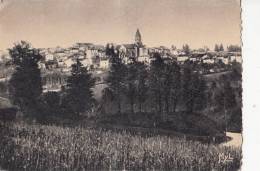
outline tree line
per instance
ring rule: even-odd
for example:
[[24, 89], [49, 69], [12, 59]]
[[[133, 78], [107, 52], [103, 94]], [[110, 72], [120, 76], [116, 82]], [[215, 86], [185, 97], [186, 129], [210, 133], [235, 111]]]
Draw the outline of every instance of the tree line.
[[187, 62], [181, 66], [174, 61], [166, 61], [157, 53], [153, 54], [153, 60], [149, 67], [142, 63], [134, 60], [128, 64], [124, 64], [119, 56], [112, 47], [107, 46], [106, 53], [110, 60], [111, 66], [106, 80], [107, 86], [103, 91], [101, 100], [97, 101], [94, 96], [95, 79], [86, 67], [84, 67], [78, 59], [72, 66], [71, 73], [67, 80], [66, 86], [59, 92], [51, 92], [43, 93], [41, 78], [41, 73], [38, 64], [42, 57], [37, 49], [31, 47], [29, 43], [23, 41], [9, 50], [15, 70], [9, 82], [8, 89], [11, 101], [24, 115], [26, 119], [49, 123], [54, 118], [66, 118], [74, 120], [79, 120], [88, 112], [96, 112], [96, 114], [118, 114], [122, 115], [126, 113], [134, 114], [137, 113], [156, 113], [159, 119], [163, 119], [169, 115], [181, 110], [191, 114], [196, 111], [205, 109], [210, 101], [209, 99], [214, 97], [214, 101], [221, 107], [231, 108], [236, 105], [234, 92], [231, 87], [229, 81], [226, 81], [224, 88], [218, 93], [221, 97], [209, 91], [209, 86], [203, 75], [194, 69], [197, 66], [191, 62]]
[[[191, 112], [195, 109], [203, 107], [203, 95], [205, 92], [205, 81], [201, 75], [192, 71], [191, 65], [187, 62], [182, 69], [175, 61], [167, 62], [162, 58], [159, 53], [153, 53], [153, 60], [148, 68], [145, 64], [134, 60], [129, 64], [124, 64], [117, 54], [110, 54], [111, 64], [108, 76], [106, 80], [108, 87], [103, 90], [102, 107], [104, 113], [111, 113], [111, 110], [107, 112], [106, 107], [109, 103], [113, 103], [114, 113], [121, 113], [128, 112], [132, 113], [139, 112], [155, 112], [159, 115], [175, 112], [178, 103], [182, 102], [186, 109]], [[122, 110], [122, 106], [124, 106], [124, 110]]]
[[[238, 45], [229, 45], [226, 47], [226, 51], [231, 52], [241, 52], [241, 47]], [[184, 44], [182, 47], [182, 51], [187, 55], [190, 55], [192, 52], [192, 50], [188, 44]], [[221, 52], [225, 51], [225, 49], [222, 43], [220, 44], [215, 44], [214, 49], [215, 52]], [[196, 49], [200, 52], [207, 52], [211, 50], [206, 46], [203, 48]], [[171, 48], [172, 50], [176, 50], [177, 49], [176, 46], [172, 45]]]
[[42, 59], [42, 57], [37, 49], [31, 47], [29, 43], [22, 41], [21, 43], [17, 44], [11, 49], [9, 51], [15, 70], [9, 82], [8, 87], [9, 95], [12, 103], [23, 113], [24, 117], [30, 120], [35, 120], [39, 122], [49, 122], [52, 118], [59, 117], [74, 119], [79, 119], [83, 113], [92, 109], [95, 103], [92, 89], [95, 84], [95, 80], [89, 72], [87, 68], [82, 65], [79, 60], [76, 60], [75, 64], [72, 65], [71, 73], [67, 80], [66, 86], [59, 92], [53, 92], [43, 93], [41, 77], [41, 72], [37, 63]]
[[[228, 46], [227, 46], [226, 50], [229, 52], [241, 52], [241, 47], [237, 45], [230, 45]], [[214, 51], [217, 52], [221, 52], [225, 50], [223, 46], [223, 44], [218, 44], [220, 45], [216, 44], [215, 43]]]

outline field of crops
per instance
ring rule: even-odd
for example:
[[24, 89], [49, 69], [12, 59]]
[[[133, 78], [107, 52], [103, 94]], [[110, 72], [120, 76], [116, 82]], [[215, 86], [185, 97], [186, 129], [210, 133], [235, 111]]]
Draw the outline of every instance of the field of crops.
[[[175, 138], [164, 136], [147, 136], [135, 135], [124, 132], [115, 132], [103, 130], [80, 128], [65, 128], [53, 126], [29, 125], [25, 124], [15, 124], [8, 128], [2, 128], [0, 132], [2, 137], [0, 141], [0, 166], [9, 170], [179, 170], [223, 170], [227, 171], [238, 170], [241, 163], [241, 149], [237, 148], [227, 147], [209, 144], [204, 144], [194, 141], [187, 141], [181, 138]], [[232, 160], [225, 160], [224, 156], [232, 157]]]

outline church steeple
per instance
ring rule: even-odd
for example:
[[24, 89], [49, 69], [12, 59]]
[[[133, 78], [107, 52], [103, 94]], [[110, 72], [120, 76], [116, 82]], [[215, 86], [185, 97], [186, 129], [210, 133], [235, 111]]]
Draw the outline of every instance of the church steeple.
[[142, 41], [141, 34], [138, 28], [135, 35], [135, 44], [139, 46], [143, 45], [142, 44]]

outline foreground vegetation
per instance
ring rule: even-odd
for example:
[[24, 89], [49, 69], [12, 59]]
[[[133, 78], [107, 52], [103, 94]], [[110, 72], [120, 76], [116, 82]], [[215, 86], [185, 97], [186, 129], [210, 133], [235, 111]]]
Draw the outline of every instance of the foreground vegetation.
[[[189, 141], [182, 138], [162, 136], [156, 135], [152, 136], [148, 136], [124, 132], [116, 132], [100, 129], [82, 128], [78, 127], [72, 128], [66, 128], [54, 126], [31, 125], [14, 123], [14, 125], [7, 127], [1, 126], [1, 136], [3, 136], [0, 141], [0, 165], [6, 169], [13, 170], [98, 170], [191, 170], [227, 170], [229, 171], [236, 170], [240, 167], [241, 155], [241, 149], [229, 147], [218, 146], [211, 144], [205, 144], [195, 141]], [[220, 160], [220, 156], [230, 156], [234, 159], [230, 161]]]
[[[186, 62], [180, 65], [174, 61], [165, 60], [158, 52], [153, 54], [154, 61], [149, 66], [134, 60], [130, 64], [125, 64], [113, 47], [105, 50], [110, 59], [111, 66], [106, 77], [102, 78], [105, 82], [100, 100], [96, 99], [94, 91], [97, 78], [94, 77], [88, 68], [83, 66], [79, 59], [75, 55], [75, 63], [71, 67], [71, 73], [59, 92], [43, 92], [42, 77], [38, 64], [43, 58], [37, 49], [32, 48], [30, 44], [23, 41], [9, 50], [14, 71], [9, 81], [0, 86], [1, 96], [9, 98], [0, 98], [0, 115], [3, 121], [21, 121], [29, 123], [48, 124], [46, 125], [33, 125], [14, 123], [8, 126], [0, 125], [0, 166], [10, 170], [179, 170], [225, 170], [229, 171], [236, 170], [240, 167], [241, 157], [241, 149], [215, 145], [210, 143], [212, 138], [215, 143], [218, 139], [226, 138], [223, 130], [233, 129], [240, 132], [242, 123], [241, 114], [241, 66], [235, 63], [227, 67], [229, 72], [217, 77], [216, 75], [204, 76], [204, 70], [213, 67], [207, 65], [191, 62]], [[193, 136], [206, 138], [204, 144], [195, 140]], [[70, 125], [71, 127], [48, 126], [49, 124], [62, 125]], [[171, 134], [173, 131], [185, 136], [175, 136]], [[81, 128], [80, 124], [87, 125], [92, 128]], [[169, 132], [172, 136], [166, 136]], [[10, 104], [5, 102], [10, 100]], [[187, 135], [191, 135], [190, 139]]]
[[[120, 114], [127, 113], [134, 115], [138, 113], [153, 113], [157, 115], [153, 122], [164, 122], [170, 119], [171, 116], [176, 115], [180, 112], [184, 112], [188, 114], [198, 113], [207, 115], [211, 119], [218, 121], [215, 117], [216, 112], [220, 114], [219, 118], [226, 121], [216, 123], [227, 129], [227, 123], [236, 123], [232, 127], [238, 131], [241, 131], [242, 120], [240, 111], [233, 111], [241, 108], [242, 91], [241, 80], [241, 64], [237, 63], [233, 63], [226, 65], [224, 63], [208, 64], [198, 62], [187, 61], [182, 64], [177, 62], [173, 59], [166, 59], [159, 53], [151, 53], [150, 55], [153, 60], [147, 65], [135, 59], [126, 64], [117, 51], [114, 46], [107, 46], [106, 51], [106, 55], [109, 59], [110, 66], [106, 76], [102, 77], [95, 77], [91, 71], [90, 67], [83, 66], [82, 62], [77, 55], [73, 56], [74, 62], [71, 66], [71, 72], [66, 77], [65, 83], [61, 85], [61, 91], [57, 92], [43, 92], [43, 80], [49, 78], [44, 78], [44, 71], [39, 68], [39, 62], [44, 61], [44, 56], [41, 55], [39, 49], [33, 48], [30, 43], [22, 41], [9, 50], [11, 61], [9, 62], [13, 69], [11, 77], [6, 86], [0, 87], [8, 96], [12, 104], [18, 108], [25, 120], [35, 120], [39, 123], [48, 124], [55, 121], [56, 117], [60, 120], [66, 119], [79, 120], [84, 116], [93, 114], [98, 115]], [[220, 69], [228, 72], [220, 76], [207, 76], [203, 75], [212, 69]], [[102, 97], [98, 99], [95, 94], [97, 80], [101, 80], [104, 85], [100, 93]]]

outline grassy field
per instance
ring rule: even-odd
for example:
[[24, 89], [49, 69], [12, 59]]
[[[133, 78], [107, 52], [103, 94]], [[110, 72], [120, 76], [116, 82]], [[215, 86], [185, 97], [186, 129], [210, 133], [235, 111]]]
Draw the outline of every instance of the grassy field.
[[[2, 127], [0, 132], [2, 137], [0, 141], [0, 166], [9, 170], [179, 170], [224, 170], [229, 171], [236, 170], [240, 167], [241, 161], [241, 148], [226, 147], [209, 144], [203, 144], [199, 142], [186, 140], [182, 138], [162, 136], [157, 135], [153, 136], [135, 135], [124, 132], [115, 132], [106, 130], [75, 127], [73, 128], [66, 128], [54, 126], [30, 125], [16, 123], [8, 127]], [[233, 160], [225, 160], [224, 156], [231, 156]]]

